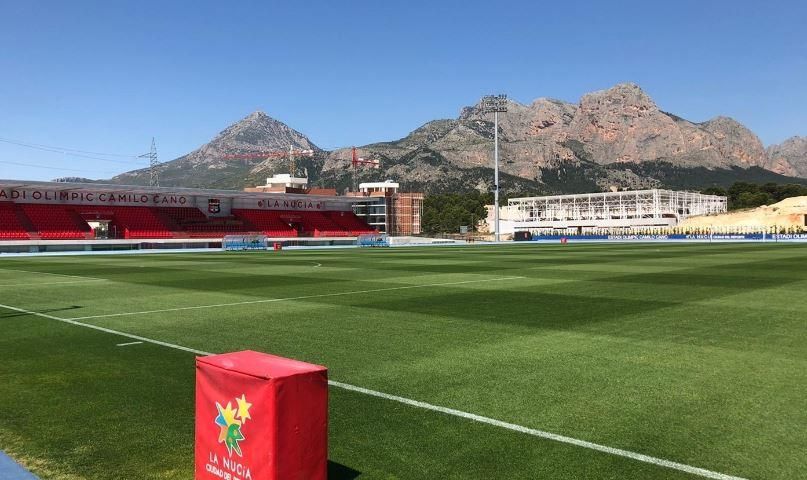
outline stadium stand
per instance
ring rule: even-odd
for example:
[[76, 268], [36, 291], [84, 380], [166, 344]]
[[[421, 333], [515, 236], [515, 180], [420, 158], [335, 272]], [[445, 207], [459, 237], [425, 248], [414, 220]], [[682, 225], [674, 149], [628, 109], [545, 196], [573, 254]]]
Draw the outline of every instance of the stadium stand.
[[190, 238], [215, 238], [224, 236], [259, 232], [270, 237], [293, 237], [302, 236], [325, 237], [346, 237], [376, 232], [352, 212], [330, 211], [322, 212], [279, 210], [233, 209], [230, 216], [209, 217], [196, 207], [89, 206], [81, 206], [0, 202], [0, 240], [42, 239], [47, 240], [86, 239], [94, 238], [93, 230], [87, 222], [108, 222], [111, 238], [139, 239]]
[[123, 238], [130, 239], [163, 238], [170, 238], [175, 237], [154, 211], [157, 209], [150, 207], [136, 207], [124, 206], [111, 208], [112, 224], [116, 226], [118, 231], [123, 233]]
[[353, 213], [348, 211], [332, 211], [324, 213], [333, 223], [337, 225], [343, 230], [348, 231], [350, 236], [356, 236], [375, 232], [376, 231]]
[[279, 211], [244, 209], [233, 209], [232, 212], [235, 216], [240, 218], [252, 225], [255, 229], [271, 237], [296, 237], [298, 234], [297, 230], [293, 228], [287, 223], [282, 220], [280, 216], [283, 212]]
[[31, 238], [28, 231], [20, 220], [14, 203], [8, 202], [0, 202], [0, 240], [22, 240]]
[[92, 238], [91, 229], [87, 223], [76, 214], [73, 210], [61, 205], [31, 204], [19, 204], [20, 208], [24, 214], [30, 221], [34, 228], [38, 232], [41, 239], [57, 240], [58, 239], [81, 239]]
[[367, 192], [354, 195], [337, 195], [334, 189], [284, 187], [279, 189], [247, 188], [242, 191], [175, 187], [140, 186], [88, 183], [0, 180], [0, 240], [16, 240], [6, 244], [1, 251], [23, 250], [27, 240], [33, 250], [41, 248], [50, 251], [65, 251], [80, 242], [50, 242], [54, 240], [90, 240], [88, 249], [109, 245], [105, 240], [137, 240], [120, 243], [124, 245], [198, 245], [202, 243], [216, 243], [228, 235], [262, 235], [277, 239], [316, 237], [304, 242], [349, 244], [352, 237], [384, 230], [392, 225], [386, 219], [394, 216], [385, 210], [383, 219], [367, 214], [378, 201]]
[[335, 223], [323, 213], [319, 212], [285, 212], [300, 224], [302, 231], [306, 234], [318, 237], [332, 237], [349, 236], [351, 233], [345, 230]]
[[188, 207], [155, 208], [157, 214], [163, 219], [165, 224], [172, 226], [175, 233], [184, 232], [189, 238], [199, 238], [222, 237], [229, 234], [247, 233], [255, 230], [249, 223], [234, 216], [218, 217], [208, 217], [197, 208]]

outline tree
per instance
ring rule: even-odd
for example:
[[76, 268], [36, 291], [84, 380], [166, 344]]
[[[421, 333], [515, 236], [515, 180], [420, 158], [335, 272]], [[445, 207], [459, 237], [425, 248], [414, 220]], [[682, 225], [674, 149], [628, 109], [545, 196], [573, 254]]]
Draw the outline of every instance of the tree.
[[720, 187], [710, 187], [700, 192], [707, 195], [728, 196], [728, 192], [724, 188]]
[[773, 203], [773, 198], [766, 192], [755, 192], [744, 191], [738, 195], [734, 203], [734, 208], [740, 209], [747, 208], [752, 208]]
[[778, 184], [770, 182], [762, 185], [759, 185], [747, 182], [736, 182], [726, 190], [719, 187], [710, 187], [701, 192], [705, 194], [728, 196], [728, 206], [730, 210], [759, 207], [758, 206], [771, 204], [787, 198], [798, 196], [807, 196], [807, 187], [795, 184]]
[[421, 222], [424, 233], [428, 234], [447, 233], [459, 233], [459, 226], [468, 225], [472, 231], [476, 229], [476, 223], [486, 216], [487, 195], [475, 191], [465, 194], [448, 194], [428, 195], [424, 200], [424, 209]]

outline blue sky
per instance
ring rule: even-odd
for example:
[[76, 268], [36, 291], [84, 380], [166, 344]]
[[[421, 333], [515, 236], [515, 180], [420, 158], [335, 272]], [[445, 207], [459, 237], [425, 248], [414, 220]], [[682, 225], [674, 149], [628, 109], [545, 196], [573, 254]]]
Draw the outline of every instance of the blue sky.
[[[524, 104], [542, 96], [576, 102], [582, 94], [627, 81], [639, 83], [663, 109], [698, 122], [719, 115], [732, 116], [756, 132], [767, 146], [794, 135], [807, 135], [807, 3], [802, 1], [611, 1], [607, 2], [465, 1], [320, 1], [282, 2], [63, 1], [37, 2], [0, 0], [0, 139], [98, 152], [129, 155], [146, 152], [154, 135], [161, 160], [169, 160], [192, 150], [233, 122], [259, 109], [303, 132], [324, 149], [400, 138], [429, 119], [456, 117], [462, 106], [475, 103], [482, 94], [502, 92]], [[106, 161], [0, 143], [0, 178], [49, 179], [60, 176], [106, 177], [145, 164], [126, 157], [105, 157]], [[13, 165], [8, 162], [45, 166], [50, 169]]]

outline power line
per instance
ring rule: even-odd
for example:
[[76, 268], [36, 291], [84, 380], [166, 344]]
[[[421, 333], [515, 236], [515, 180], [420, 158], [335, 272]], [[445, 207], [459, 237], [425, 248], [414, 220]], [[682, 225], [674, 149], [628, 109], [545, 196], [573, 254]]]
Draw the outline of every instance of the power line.
[[120, 164], [131, 165], [131, 161], [116, 160], [107, 158], [102, 158], [97, 156], [87, 155], [88, 152], [94, 155], [102, 155], [129, 158], [138, 162], [138, 155], [110, 154], [52, 146], [41, 144], [29, 143], [0, 137], [0, 142], [6, 143], [33, 149], [66, 155]]
[[[59, 171], [84, 172], [86, 172], [90, 169], [74, 169], [61, 167], [57, 167], [42, 165], [24, 163], [20, 162], [4, 161], [0, 161], [0, 163], [5, 164], [19, 166], [52, 170]], [[94, 172], [99, 173], [117, 174], [121, 172], [109, 171], [101, 171], [93, 170]]]
[[107, 156], [123, 157], [132, 158], [137, 157], [137, 155], [129, 154], [107, 153], [83, 150], [56, 146], [23, 141], [19, 140], [9, 139], [0, 137], [0, 140], [10, 142], [15, 142], [27, 145], [31, 145], [39, 147], [43, 147], [61, 150], [65, 151], [69, 151], [88, 154]]

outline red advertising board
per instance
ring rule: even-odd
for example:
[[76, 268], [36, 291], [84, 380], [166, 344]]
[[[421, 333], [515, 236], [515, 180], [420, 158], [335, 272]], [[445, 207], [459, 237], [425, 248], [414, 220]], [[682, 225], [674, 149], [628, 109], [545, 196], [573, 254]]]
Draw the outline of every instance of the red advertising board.
[[233, 353], [196, 358], [195, 480], [327, 480], [327, 446], [328, 394], [327, 371], [325, 367], [252, 351], [243, 351]]

